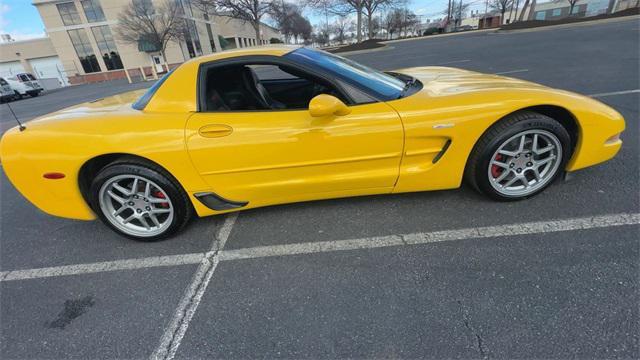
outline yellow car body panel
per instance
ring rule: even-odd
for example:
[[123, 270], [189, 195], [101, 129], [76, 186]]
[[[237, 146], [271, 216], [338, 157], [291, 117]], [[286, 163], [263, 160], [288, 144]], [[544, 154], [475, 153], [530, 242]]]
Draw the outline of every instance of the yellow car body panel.
[[[573, 171], [608, 160], [620, 150], [621, 142], [616, 136], [624, 130], [624, 120], [615, 110], [595, 100], [576, 94], [510, 78], [442, 67], [411, 68], [396, 71], [417, 77], [423, 84], [423, 90], [399, 100], [351, 106], [349, 115], [326, 118], [312, 118], [307, 110], [206, 113], [197, 111], [197, 78], [200, 64], [229, 57], [255, 54], [281, 56], [292, 50], [288, 47], [262, 47], [225, 52], [191, 60], [180, 66], [162, 85], [142, 111], [132, 109], [131, 103], [141, 95], [140, 90], [71, 107], [28, 122], [26, 130], [12, 129], [5, 133], [0, 144], [2, 166], [14, 186], [30, 201], [43, 211], [56, 216], [87, 220], [96, 218], [80, 191], [78, 178], [81, 167], [93, 158], [110, 154], [129, 154], [150, 160], [170, 172], [189, 195], [197, 214], [203, 216], [226, 212], [211, 210], [193, 196], [200, 192], [213, 192], [229, 200], [249, 202], [243, 209], [290, 202], [372, 194], [449, 189], [460, 186], [467, 160], [476, 142], [491, 125], [513, 112], [537, 106], [557, 106], [571, 113], [578, 125], [576, 146], [566, 170]], [[50, 171], [65, 174], [63, 179], [47, 179], [42, 176]]]

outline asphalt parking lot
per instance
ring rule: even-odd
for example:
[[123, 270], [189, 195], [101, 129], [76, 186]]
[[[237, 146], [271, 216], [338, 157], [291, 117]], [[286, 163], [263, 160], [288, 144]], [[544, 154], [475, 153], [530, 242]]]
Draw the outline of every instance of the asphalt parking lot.
[[[353, 59], [384, 70], [415, 66], [440, 65], [508, 75], [597, 97], [623, 114], [627, 121], [623, 150], [613, 161], [576, 173], [571, 182], [557, 183], [533, 199], [515, 203], [493, 203], [466, 187], [457, 190], [354, 198], [276, 206], [194, 221], [184, 233], [168, 241], [146, 244], [121, 239], [99, 223], [65, 220], [44, 215], [20, 196], [2, 173], [0, 188], [1, 211], [0, 268], [0, 356], [4, 359], [133, 358], [550, 358], [637, 358], [640, 354], [640, 181], [640, 119], [640, 23], [636, 17], [626, 20], [553, 29], [505, 33], [477, 33], [394, 43], [386, 50], [350, 55]], [[149, 84], [116, 84], [85, 85], [10, 104], [23, 121], [72, 104]], [[3, 103], [1, 123], [3, 131], [12, 121]]]

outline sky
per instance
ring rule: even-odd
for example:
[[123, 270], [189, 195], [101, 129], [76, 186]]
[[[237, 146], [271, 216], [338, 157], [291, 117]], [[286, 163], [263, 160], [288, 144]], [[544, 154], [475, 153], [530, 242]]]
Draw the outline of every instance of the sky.
[[[23, 40], [31, 38], [44, 36], [44, 26], [37, 10], [32, 4], [32, 0], [0, 0], [0, 34], [8, 33], [16, 40]], [[408, 0], [408, 6], [415, 14], [424, 16], [422, 20], [441, 17], [441, 13], [447, 6], [448, 0]], [[305, 15], [309, 17], [312, 24], [316, 24], [324, 20], [323, 17], [310, 11], [306, 11]], [[470, 0], [473, 4], [470, 9], [484, 9], [484, 0]]]
[[41, 37], [45, 35], [44, 31], [44, 27], [39, 14], [35, 7], [31, 4], [32, 0], [0, 0], [0, 34], [10, 34], [14, 40], [23, 40], [36, 37]]

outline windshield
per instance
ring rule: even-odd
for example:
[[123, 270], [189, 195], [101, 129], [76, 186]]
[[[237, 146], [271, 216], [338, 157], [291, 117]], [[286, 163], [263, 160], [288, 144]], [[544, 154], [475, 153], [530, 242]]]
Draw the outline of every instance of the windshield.
[[386, 101], [396, 99], [400, 97], [405, 86], [405, 82], [382, 72], [370, 68], [348, 59], [331, 54], [326, 52], [303, 47], [284, 56], [290, 60], [314, 68], [320, 68], [333, 74], [340, 79], [352, 85], [373, 93], [378, 99]]

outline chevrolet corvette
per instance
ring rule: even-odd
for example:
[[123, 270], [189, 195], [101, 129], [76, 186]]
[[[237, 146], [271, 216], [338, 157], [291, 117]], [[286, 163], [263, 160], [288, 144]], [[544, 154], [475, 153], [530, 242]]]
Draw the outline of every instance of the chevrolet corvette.
[[541, 192], [563, 174], [597, 164], [613, 158], [621, 147], [625, 121], [617, 111], [589, 97], [517, 79], [446, 67], [418, 67], [381, 72], [335, 55], [306, 47], [268, 46], [222, 52], [193, 59], [178, 66], [145, 91], [130, 92], [77, 105], [41, 117], [5, 132], [0, 144], [0, 157], [5, 173], [20, 193], [44, 212], [61, 217], [86, 220], [98, 218], [122, 236], [149, 242], [179, 233], [193, 216], [205, 216], [275, 204], [353, 196], [459, 188], [463, 181], [490, 198], [500, 201], [524, 200]]

